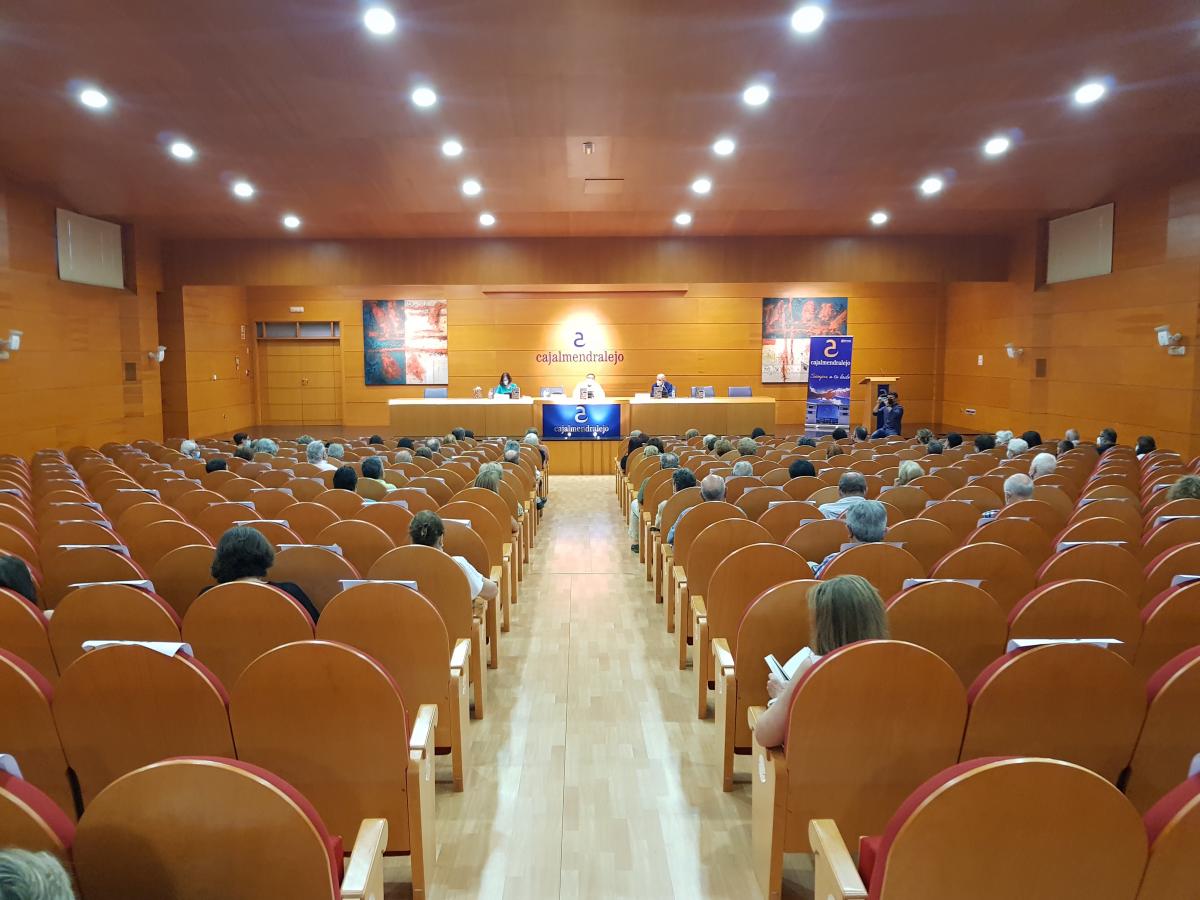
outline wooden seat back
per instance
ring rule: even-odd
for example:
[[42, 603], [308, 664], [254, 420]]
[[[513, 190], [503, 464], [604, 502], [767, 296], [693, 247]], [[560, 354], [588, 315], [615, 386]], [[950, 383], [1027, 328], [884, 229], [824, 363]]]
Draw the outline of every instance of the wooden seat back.
[[1035, 587], [1034, 569], [1019, 551], [1005, 545], [985, 542], [966, 545], [958, 548], [939, 561], [930, 574], [931, 578], [965, 579], [980, 580], [982, 588], [993, 596], [1005, 614], [1022, 598]]
[[314, 543], [322, 545], [337, 545], [341, 547], [345, 559], [349, 560], [359, 573], [367, 572], [370, 568], [382, 555], [395, 547], [394, 541], [379, 527], [368, 522], [355, 519], [344, 519], [328, 526], [317, 535]]
[[1066, 760], [1088, 768], [1114, 783], [1129, 761], [1144, 717], [1147, 701], [1130, 665], [1120, 655], [1091, 644], [1041, 646], [1009, 653], [990, 664], [973, 683], [969, 692], [971, 707], [961, 754], [963, 760], [981, 757], [1012, 755], [1047, 757]]
[[784, 546], [773, 543], [756, 543], [734, 549], [714, 569], [704, 596], [707, 604], [709, 634], [712, 639], [725, 638], [732, 653], [736, 651], [738, 628], [746, 609], [762, 592], [783, 582], [810, 578], [811, 571], [803, 557]]
[[233, 759], [174, 759], [145, 766], [118, 779], [90, 806], [77, 831], [73, 859], [81, 894], [99, 900], [116, 900], [123, 897], [171, 897], [177, 900], [252, 900], [267, 897], [287, 897], [291, 900], [330, 900], [338, 895], [336, 874], [340, 861], [332, 855], [331, 836], [306, 798], [277, 775]]
[[1051, 556], [1037, 572], [1038, 583], [1042, 585], [1055, 581], [1079, 579], [1093, 579], [1111, 584], [1121, 589], [1136, 603], [1141, 594], [1144, 578], [1141, 565], [1129, 547], [1105, 544], [1084, 544], [1068, 548]]
[[663, 510], [660, 523], [661, 533], [666, 536], [684, 509], [702, 504], [699, 486], [693, 486], [672, 494]]
[[460, 522], [444, 519], [444, 534], [443, 543], [445, 552], [453, 556], [462, 556], [484, 577], [488, 577], [491, 565], [488, 550], [482, 539], [468, 524], [464, 525]]
[[758, 476], [752, 475], [740, 475], [730, 477], [726, 479], [726, 493], [725, 498], [726, 502], [735, 503], [749, 487], [762, 487], [762, 480]]
[[[418, 592], [398, 584], [362, 584], [337, 594], [325, 609], [317, 626], [317, 639], [338, 642], [357, 648], [379, 662], [398, 683], [402, 695], [413, 708], [421, 704], [436, 704], [438, 708], [437, 746], [450, 747], [452, 714], [450, 691], [450, 664], [452, 643], [445, 623], [434, 605]], [[461, 698], [460, 713], [465, 716], [467, 709], [466, 693]], [[466, 689], [465, 676], [460, 685]]]
[[394, 502], [381, 502], [365, 505], [353, 515], [353, 519], [373, 524], [385, 533], [396, 547], [411, 541], [409, 530], [414, 514], [406, 507]]
[[1148, 564], [1161, 554], [1173, 548], [1186, 544], [1200, 542], [1200, 515], [1195, 518], [1181, 518], [1166, 522], [1147, 531], [1142, 538], [1139, 556], [1143, 564]]
[[319, 640], [290, 643], [266, 652], [247, 667], [231, 690], [229, 712], [239, 759], [262, 767], [282, 777], [308, 799], [334, 834], [353, 835], [364, 818], [380, 817], [388, 819], [388, 852], [409, 851], [409, 769], [407, 759], [409, 713], [398, 685], [378, 661], [349, 645]]
[[984, 668], [1004, 651], [1007, 638], [1007, 624], [1002, 610], [989, 593], [971, 584], [951, 581], [936, 581], [916, 585], [893, 596], [886, 606], [890, 635], [893, 639], [910, 642], [934, 652], [953, 668], [965, 686], [969, 686]]
[[[68, 814], [46, 793], [28, 781], [0, 771], [0, 846], [18, 849], [33, 853], [45, 852], [55, 855], [64, 866], [69, 867], [75, 832], [73, 807]], [[20, 877], [15, 884], [6, 877], [5, 891], [16, 890], [25, 895]], [[30, 885], [30, 890], [39, 891], [39, 885]], [[6, 866], [6, 875], [11, 875], [11, 870]]]
[[707, 501], [691, 507], [687, 515], [678, 521], [674, 541], [674, 558], [676, 564], [684, 567], [686, 573], [691, 551], [697, 537], [711, 524], [728, 519], [745, 519], [744, 512], [732, 504], [722, 501]]
[[145, 571], [133, 560], [119, 552], [102, 547], [86, 546], [65, 550], [58, 550], [49, 560], [45, 560], [45, 579], [42, 599], [48, 609], [54, 609], [63, 596], [71, 590], [70, 585], [78, 583], [131, 580], [143, 580], [148, 577]]
[[784, 852], [810, 852], [807, 823], [814, 818], [833, 818], [842, 834], [877, 835], [904, 799], [924, 781], [956, 761], [966, 718], [965, 690], [953, 670], [932, 652], [908, 643], [872, 640], [853, 643], [827, 654], [805, 674], [793, 694], [784, 753], [775, 764], [786, 766], [785, 798], [781, 798]]
[[0, 718], [0, 743], [18, 762], [24, 779], [48, 795], [71, 819], [75, 819], [75, 804], [68, 771], [68, 764], [61, 744], [52, 709], [54, 689], [29, 663], [6, 650], [0, 650], [0, 708], [4, 711]]
[[410, 544], [390, 551], [378, 560], [366, 577], [377, 580], [416, 580], [418, 592], [434, 605], [444, 621], [452, 641], [471, 637], [473, 616], [470, 587], [466, 574], [448, 554], [432, 547]]
[[438, 514], [444, 519], [464, 519], [470, 522], [470, 530], [479, 537], [487, 551], [487, 567], [478, 570], [485, 575], [492, 566], [503, 566], [503, 544], [508, 542], [510, 535], [509, 529], [502, 529], [501, 524], [489, 510], [469, 501], [455, 500], [441, 507]]
[[1095, 517], [1081, 520], [1065, 527], [1052, 540], [1052, 547], [1064, 542], [1103, 541], [1124, 541], [1130, 548], [1138, 548], [1141, 541], [1141, 532], [1127, 523], [1117, 519], [1106, 517]]
[[963, 543], [971, 532], [977, 527], [981, 515], [972, 503], [943, 500], [935, 503], [920, 512], [918, 518], [936, 521], [946, 526], [951, 532], [958, 544]]
[[340, 519], [339, 515], [324, 504], [313, 502], [298, 502], [284, 508], [276, 517], [285, 520], [289, 523], [289, 528], [296, 533], [306, 542], [315, 542], [320, 532]]
[[785, 501], [775, 501], [775, 505], [769, 507], [755, 520], [769, 532], [776, 543], [783, 544], [791, 533], [803, 522], [820, 520], [824, 518], [815, 505], [802, 501], [789, 500]]
[[169, 603], [176, 612], [182, 617], [203, 588], [216, 583], [211, 571], [214, 554], [213, 547], [205, 545], [191, 545], [175, 549], [164, 555], [150, 570], [150, 576], [157, 594]]
[[260, 487], [257, 483], [246, 498], [255, 504], [255, 509], [261, 518], [268, 519], [274, 519], [281, 518], [282, 511], [298, 501], [293, 490], [289, 487]]
[[1131, 762], [1124, 792], [1140, 811], [1145, 812], [1180, 782], [1180, 773], [1187, 773], [1200, 741], [1200, 718], [1195, 713], [1200, 707], [1200, 645], [1184, 651], [1160, 668], [1147, 683], [1148, 710]]
[[370, 478], [360, 478], [357, 483], [355, 491], [359, 496], [372, 501], [379, 501], [385, 499], [390, 491], [387, 484], [383, 481]]
[[64, 672], [83, 652], [82, 643], [89, 640], [180, 641], [180, 618], [162, 597], [132, 585], [108, 584], [76, 588], [63, 598], [49, 622], [49, 638], [59, 670]]
[[[196, 491], [190, 491], [172, 503], [186, 517], [189, 522], [196, 523], [201, 512], [210, 505], [228, 502], [224, 496], [216, 492], [201, 489]], [[254, 517], [247, 514], [247, 518]], [[244, 512], [251, 513], [248, 509]]]
[[799, 500], [807, 500], [817, 491], [826, 487], [825, 483], [815, 476], [800, 476], [789, 480], [782, 486], [792, 499]]
[[141, 766], [172, 757], [191, 754], [230, 757], [235, 756], [226, 708], [228, 700], [223, 687], [200, 663], [182, 653], [170, 657], [139, 645], [112, 645], [85, 653], [63, 672], [54, 699], [54, 715], [67, 759], [77, 776], [85, 807], [112, 781]]
[[772, 502], [785, 502], [792, 499], [782, 488], [757, 485], [744, 491], [734, 504], [743, 511], [749, 520], [756, 521], [765, 513]]
[[197, 597], [188, 608], [182, 624], [182, 639], [191, 645], [197, 659], [209, 668], [223, 684], [233, 685], [248, 664], [268, 650], [294, 641], [311, 640], [314, 635], [314, 623], [305, 608], [289, 594], [268, 584], [245, 581], [235, 581], [215, 586]]
[[1141, 592], [1141, 601], [1144, 605], [1170, 587], [1174, 576], [1200, 574], [1200, 541], [1174, 547], [1162, 552], [1144, 567], [1144, 581]]
[[1131, 663], [1135, 657], [1142, 630], [1137, 601], [1109, 582], [1089, 579], [1069, 579], [1043, 585], [1026, 596], [1009, 612], [1009, 638], [1116, 638], [1124, 643], [1111, 648]]
[[1035, 570], [1042, 566], [1050, 556], [1052, 551], [1050, 537], [1042, 527], [1033, 521], [1011, 517], [1002, 518], [998, 517], [980, 526], [967, 536], [965, 543], [970, 544], [991, 542], [1011, 547], [1021, 553]]
[[821, 576], [822, 580], [827, 580], [843, 575], [860, 575], [874, 586], [884, 601], [898, 593], [906, 580], [924, 578], [926, 573], [920, 562], [905, 549], [882, 543], [866, 543], [853, 546], [836, 556], [826, 567]]
[[928, 502], [934, 498], [920, 487], [909, 484], [908, 485], [894, 486], [888, 488], [879, 495], [880, 499], [898, 508], [905, 518], [915, 518], [925, 509]]
[[317, 496], [313, 502], [329, 509], [339, 518], [350, 517], [363, 505], [363, 498], [353, 491], [330, 488]]
[[788, 537], [784, 543], [788, 548], [795, 551], [809, 561], [819, 563], [850, 540], [849, 532], [843, 520], [824, 519], [804, 521]]
[[[973, 900], [1007, 900], [1017, 896], [1039, 900], [1075, 896], [1106, 900], [1127, 900], [1135, 895], [1147, 857], [1145, 832], [1136, 812], [1114, 787], [1090, 771], [1053, 759], [1018, 759], [971, 760], [941, 772], [908, 797], [890, 821], [881, 840], [871, 873], [869, 897], [878, 900], [923, 900], [936, 897], [969, 897]], [[947, 856], [945, 846], [961, 842], [962, 851]]]
[[274, 564], [269, 573], [269, 579], [278, 582], [292, 582], [300, 587], [319, 611], [336, 594], [342, 590], [341, 580], [357, 580], [363, 577], [347, 556], [341, 556], [323, 546], [304, 545], [285, 548], [276, 553]]
[[1136, 501], [1124, 499], [1099, 499], [1077, 509], [1068, 520], [1071, 524], [1088, 518], [1101, 517], [1116, 518], [1127, 523], [1134, 528], [1141, 528], [1142, 522], [1142, 513]]
[[1163, 591], [1149, 602], [1141, 611], [1142, 633], [1134, 663], [1136, 675], [1145, 683], [1157, 670], [1179, 654], [1200, 644], [1200, 582], [1190, 582]]
[[[689, 595], [707, 597], [710, 581], [717, 567], [734, 551], [753, 544], [767, 544], [771, 542], [770, 535], [762, 526], [743, 518], [728, 518], [719, 520], [705, 527], [692, 543], [685, 566]], [[684, 522], [691, 518], [690, 512]]]
[[[204, 545], [213, 546], [213, 539], [199, 527], [183, 522], [169, 519], [146, 524], [127, 535], [126, 542], [134, 559], [148, 571], [167, 553], [179, 547], [191, 545]], [[256, 518], [252, 513], [247, 518]], [[247, 514], [251, 511], [243, 509]]]
[[23, 596], [12, 590], [0, 588], [0, 650], [6, 650], [27, 662], [52, 684], [58, 680], [58, 668], [49, 643], [48, 621], [39, 607]]
[[899, 543], [920, 562], [924, 570], [928, 571], [944, 556], [958, 545], [950, 529], [941, 523], [931, 519], [910, 518], [888, 528], [885, 541]]

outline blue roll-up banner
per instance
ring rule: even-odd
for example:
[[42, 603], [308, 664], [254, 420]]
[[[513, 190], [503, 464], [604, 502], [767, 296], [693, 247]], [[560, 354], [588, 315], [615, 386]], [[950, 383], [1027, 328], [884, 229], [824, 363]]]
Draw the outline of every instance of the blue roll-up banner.
[[808, 380], [807, 423], [819, 426], [848, 426], [851, 391], [851, 367], [853, 338], [849, 336], [820, 336], [810, 338]]
[[621, 427], [620, 404], [612, 403], [542, 403], [542, 440], [617, 440], [621, 438]]

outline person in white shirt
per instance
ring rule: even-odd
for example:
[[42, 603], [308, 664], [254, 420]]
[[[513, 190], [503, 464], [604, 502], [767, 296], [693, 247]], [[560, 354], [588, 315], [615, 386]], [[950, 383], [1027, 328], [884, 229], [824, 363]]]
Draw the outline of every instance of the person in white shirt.
[[573, 390], [572, 395], [575, 400], [600, 400], [605, 399], [605, 394], [604, 389], [597, 383], [594, 373], [588, 373], [583, 381], [577, 383]]
[[[440, 517], [433, 511], [423, 509], [414, 516], [409, 529], [412, 543], [418, 545], [431, 546], [444, 552], [444, 535], [445, 527]], [[495, 600], [499, 593], [498, 585], [479, 572], [465, 557], [453, 555], [451, 557], [467, 577], [470, 587], [473, 601], [483, 601], [475, 604], [477, 612], [486, 607], [486, 603]]]
[[324, 443], [320, 441], [314, 440], [307, 444], [306, 449], [306, 458], [309, 463], [324, 471], [335, 471], [339, 467], [328, 462], [327, 458], [328, 454]]
[[838, 482], [839, 499], [819, 506], [819, 510], [825, 518], [834, 519], [841, 519], [849, 507], [854, 504], [866, 501], [867, 483], [863, 474], [855, 471], [850, 471], [841, 475]]
[[792, 698], [806, 671], [824, 656], [845, 645], [859, 641], [885, 639], [889, 637], [886, 615], [882, 601], [877, 591], [865, 578], [855, 575], [842, 575], [820, 583], [809, 590], [808, 597], [812, 656], [808, 666], [798, 670], [787, 682], [773, 673], [768, 677], [767, 692], [771, 699], [767, 710], [759, 718], [754, 729], [755, 739], [766, 748], [785, 745], [789, 723]]

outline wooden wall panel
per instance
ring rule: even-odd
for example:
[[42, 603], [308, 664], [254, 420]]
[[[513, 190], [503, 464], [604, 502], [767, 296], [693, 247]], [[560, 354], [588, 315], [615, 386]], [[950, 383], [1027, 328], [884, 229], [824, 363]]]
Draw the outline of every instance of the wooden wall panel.
[[[155, 293], [162, 286], [159, 253], [154, 236], [135, 230], [137, 293], [65, 283], [57, 279], [54, 201], [0, 179], [0, 335], [12, 328], [24, 331], [22, 349], [0, 364], [0, 400], [11, 413], [0, 426], [0, 450], [29, 456], [35, 449], [163, 436], [158, 365], [149, 361], [146, 353], [159, 343]], [[125, 363], [134, 364], [135, 380], [125, 382]]]
[[183, 289], [183, 310], [187, 339], [187, 387], [190, 436], [207, 436], [229, 433], [250, 426], [255, 420], [251, 334], [244, 287], [189, 286]]
[[[722, 395], [732, 385], [750, 385], [756, 395], [769, 394], [780, 400], [776, 421], [788, 425], [803, 423], [806, 386], [761, 383], [761, 299], [765, 296], [849, 296], [849, 330], [856, 338], [854, 373], [899, 375], [909, 422], [931, 422], [939, 387], [940, 333], [943, 287], [938, 283], [728, 283], [675, 285], [672, 292], [624, 296], [625, 285], [594, 286], [594, 295], [574, 294], [581, 286], [557, 286], [572, 296], [488, 296], [489, 286], [447, 285], [440, 288], [426, 285], [251, 286], [245, 289], [251, 321], [336, 320], [342, 324], [344, 422], [358, 428], [385, 424], [387, 398], [421, 395], [421, 387], [368, 387], [363, 384], [362, 299], [447, 297], [449, 305], [450, 396], [469, 396], [476, 385], [486, 391], [507, 370], [528, 394], [549, 386], [570, 387], [588, 371], [595, 371], [610, 394], [623, 395], [648, 390], [656, 372], [665, 370], [681, 392], [695, 385], [712, 385]], [[549, 351], [570, 352], [575, 329], [584, 330], [591, 349], [617, 351], [624, 357], [619, 363], [538, 363], [537, 354]], [[855, 422], [863, 414], [857, 399], [851, 411]], [[289, 313], [292, 305], [304, 306], [304, 314]]]
[[[1116, 198], [1113, 274], [1032, 290], [1032, 231], [1014, 244], [1011, 281], [999, 284], [950, 284], [947, 294], [943, 390], [940, 419], [948, 424], [976, 430], [1037, 428], [1046, 437], [1059, 436], [1070, 426], [1090, 440], [1104, 427], [1116, 427], [1122, 442], [1132, 442], [1140, 434], [1153, 434], [1161, 445], [1194, 454], [1200, 452], [1200, 371], [1195, 356], [1200, 312], [1200, 240], [1191, 239], [1192, 229], [1200, 217], [1200, 181], [1181, 185], [1160, 185], [1132, 190]], [[1163, 323], [1184, 334], [1187, 356], [1170, 356], [1156, 344], [1153, 327]], [[1003, 345], [1010, 341], [1026, 349], [1021, 360], [1008, 360]], [[1046, 359], [1046, 378], [1034, 377], [1037, 358]]]

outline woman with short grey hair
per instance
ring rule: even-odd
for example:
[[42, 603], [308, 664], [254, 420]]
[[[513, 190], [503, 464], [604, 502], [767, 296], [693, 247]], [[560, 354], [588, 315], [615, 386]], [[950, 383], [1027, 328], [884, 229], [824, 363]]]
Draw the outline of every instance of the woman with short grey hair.
[[17, 849], [0, 850], [0, 897], [4, 900], [74, 900], [75, 896], [69, 876], [57, 858], [46, 852], [33, 852]]
[[180, 453], [192, 459], [200, 459], [200, 451], [198, 443], [192, 439], [183, 440], [180, 446]]

